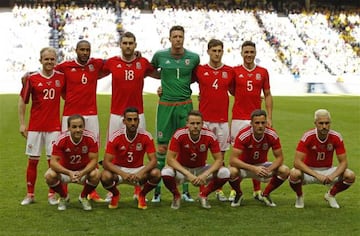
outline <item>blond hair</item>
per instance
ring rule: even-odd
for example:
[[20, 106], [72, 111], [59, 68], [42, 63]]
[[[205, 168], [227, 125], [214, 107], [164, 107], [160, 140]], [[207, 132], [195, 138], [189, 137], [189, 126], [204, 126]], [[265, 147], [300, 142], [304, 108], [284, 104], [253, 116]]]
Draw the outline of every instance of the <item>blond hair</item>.
[[329, 118], [330, 120], [331, 118], [331, 116], [329, 111], [325, 109], [319, 109], [315, 111], [314, 116], [315, 121], [321, 117], [325, 117], [324, 116]]

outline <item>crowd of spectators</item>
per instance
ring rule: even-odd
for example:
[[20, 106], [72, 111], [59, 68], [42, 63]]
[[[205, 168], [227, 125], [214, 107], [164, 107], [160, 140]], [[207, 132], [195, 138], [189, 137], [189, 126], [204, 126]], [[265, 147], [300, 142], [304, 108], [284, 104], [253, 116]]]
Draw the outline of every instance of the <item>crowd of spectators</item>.
[[[349, 73], [359, 75], [360, 71], [359, 46], [360, 24], [359, 15], [348, 12], [337, 14], [314, 12], [310, 14], [301, 12], [289, 12], [288, 16], [280, 16], [273, 10], [225, 10], [202, 8], [195, 8], [191, 10], [184, 8], [156, 8], [150, 13], [143, 14], [138, 8], [127, 8], [125, 3], [119, 5], [110, 3], [101, 5], [90, 5], [79, 7], [68, 5], [62, 5], [57, 8], [57, 13], [64, 23], [59, 43], [62, 59], [74, 58], [74, 47], [79, 39], [88, 39], [92, 44], [92, 56], [104, 58], [119, 54], [118, 39], [121, 32], [128, 30], [134, 32], [137, 37], [138, 47], [145, 57], [151, 58], [154, 52], [160, 48], [169, 47], [168, 30], [174, 23], [185, 26], [186, 36], [185, 47], [190, 49], [200, 54], [202, 63], [206, 63], [207, 57], [206, 50], [207, 42], [212, 38], [218, 38], [224, 42], [224, 62], [232, 66], [241, 64], [240, 45], [245, 40], [251, 40], [256, 43], [258, 52], [257, 63], [268, 68], [271, 74], [293, 75], [296, 79], [316, 75], [341, 75]], [[40, 48], [49, 44], [51, 37], [51, 27], [50, 15], [52, 8], [43, 6], [31, 7], [13, 7], [12, 27], [9, 32], [12, 38], [7, 59], [7, 71], [22, 71], [33, 70], [38, 64], [38, 52]], [[232, 1], [224, 1], [225, 4]]]

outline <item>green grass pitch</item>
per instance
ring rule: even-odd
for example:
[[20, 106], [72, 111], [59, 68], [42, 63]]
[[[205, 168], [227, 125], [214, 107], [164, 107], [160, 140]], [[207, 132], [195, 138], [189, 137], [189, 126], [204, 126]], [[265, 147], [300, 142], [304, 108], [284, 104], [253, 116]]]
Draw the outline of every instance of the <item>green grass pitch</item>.
[[[121, 184], [120, 189], [122, 194], [118, 210], [109, 210], [106, 203], [93, 203], [93, 211], [85, 213], [77, 199], [81, 186], [69, 185], [71, 202], [66, 211], [60, 213], [56, 207], [47, 204], [47, 188], [43, 176], [48, 166], [43, 155], [38, 168], [38, 177], [36, 187], [36, 202], [28, 206], [21, 206], [20, 202], [26, 194], [25, 175], [27, 159], [24, 153], [25, 141], [18, 132], [17, 103], [18, 95], [0, 95], [0, 202], [0, 218], [1, 226], [0, 235], [131, 235], [323, 235], [360, 235], [360, 185], [357, 181], [351, 188], [337, 196], [341, 209], [331, 209], [323, 199], [326, 187], [318, 185], [304, 186], [305, 209], [294, 209], [295, 195], [286, 181], [279, 189], [272, 193], [272, 198], [277, 204], [277, 208], [269, 208], [252, 199], [251, 181], [245, 180], [242, 184], [245, 196], [244, 205], [238, 208], [231, 208], [229, 202], [223, 203], [217, 201], [214, 194], [209, 195], [211, 210], [202, 209], [198, 203], [183, 203], [178, 211], [170, 210], [171, 196], [164, 186], [162, 190], [162, 202], [158, 204], [148, 203], [148, 210], [139, 210], [136, 203], [132, 200], [132, 187]], [[326, 108], [331, 112], [333, 122], [332, 127], [343, 135], [348, 154], [349, 166], [359, 177], [360, 171], [360, 97], [346, 96], [310, 96], [308, 97], [274, 97], [274, 105], [273, 124], [280, 136], [287, 166], [292, 166], [295, 147], [304, 131], [313, 127], [313, 112], [319, 108]], [[102, 159], [104, 152], [104, 143], [110, 108], [110, 95], [98, 95], [98, 101], [102, 146], [99, 159]], [[155, 137], [155, 118], [157, 97], [153, 95], [144, 95], [147, 128]], [[100, 184], [97, 191], [103, 196], [107, 193]], [[193, 196], [197, 196], [198, 190], [191, 186], [190, 190]], [[229, 185], [225, 184], [224, 193], [229, 194]], [[197, 107], [197, 98], [193, 97], [195, 109]], [[269, 160], [273, 158], [270, 151]], [[152, 193], [146, 198], [151, 199]], [[229, 152], [226, 156], [227, 164]]]

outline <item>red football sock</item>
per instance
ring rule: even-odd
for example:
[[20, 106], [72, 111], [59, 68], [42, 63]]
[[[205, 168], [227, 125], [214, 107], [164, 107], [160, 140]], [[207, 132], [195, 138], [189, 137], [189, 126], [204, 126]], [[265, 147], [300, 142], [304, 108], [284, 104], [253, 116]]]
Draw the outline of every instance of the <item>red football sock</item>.
[[34, 194], [35, 185], [37, 176], [37, 167], [39, 160], [37, 159], [28, 159], [28, 164], [26, 173], [27, 189], [27, 193], [30, 194]]
[[336, 182], [333, 187], [332, 187], [330, 191], [330, 195], [334, 196], [338, 193], [343, 191], [350, 187], [352, 183], [349, 183], [341, 180], [341, 181]]
[[174, 177], [168, 176], [163, 176], [162, 178], [165, 186], [167, 187], [174, 196], [175, 197], [179, 197], [180, 195], [179, 190], [178, 192], [176, 181]]
[[157, 186], [157, 183], [152, 183], [149, 181], [148, 181], [144, 184], [143, 188], [140, 193], [141, 194], [144, 196], [153, 189]]
[[60, 180], [55, 184], [56, 185], [50, 186], [50, 190], [51, 188], [54, 193], [55, 193], [55, 192], [59, 194], [61, 198], [62, 197], [64, 198], [68, 195], [64, 192], [63, 187]]
[[212, 192], [223, 186], [228, 180], [229, 179], [217, 178], [213, 178], [205, 188], [200, 192], [200, 196], [205, 197], [206, 197]]
[[263, 193], [263, 195], [267, 196], [268, 195], [274, 190], [280, 186], [285, 180], [282, 179], [278, 176], [273, 176], [270, 181], [267, 185]]
[[230, 179], [229, 182], [230, 185], [236, 193], [242, 195], [242, 192], [240, 186], [241, 179], [242, 178], [238, 177], [234, 179]]
[[95, 184], [95, 186], [89, 183], [88, 180], [86, 180], [84, 186], [83, 190], [80, 195], [82, 199], [83, 198], [88, 196], [87, 195], [91, 193], [91, 192], [95, 190], [96, 186]]
[[120, 194], [119, 190], [116, 188], [116, 183], [114, 180], [111, 186], [104, 187], [106, 186], [103, 187], [113, 194], [113, 196], [116, 196]]
[[253, 187], [254, 192], [262, 190], [261, 189], [261, 182], [260, 181], [256, 179], [252, 179]]
[[289, 181], [290, 186], [296, 194], [297, 196], [301, 196], [303, 195], [302, 188], [302, 181], [301, 179], [297, 181], [295, 181], [290, 178]]

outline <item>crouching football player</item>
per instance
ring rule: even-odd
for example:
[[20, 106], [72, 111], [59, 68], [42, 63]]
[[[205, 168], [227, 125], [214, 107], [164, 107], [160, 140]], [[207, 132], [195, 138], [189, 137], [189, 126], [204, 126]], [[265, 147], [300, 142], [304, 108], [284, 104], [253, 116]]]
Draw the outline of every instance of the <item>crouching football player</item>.
[[85, 125], [85, 119], [80, 115], [72, 115], [67, 119], [68, 126], [68, 130], [60, 135], [54, 143], [50, 163], [50, 167], [45, 174], [46, 183], [56, 192], [60, 195], [58, 210], [66, 210], [66, 205], [69, 198], [61, 183], [76, 183], [81, 184], [84, 186], [79, 198], [79, 200], [84, 210], [91, 210], [92, 207], [86, 196], [93, 191], [99, 183], [100, 177], [100, 173], [97, 168], [98, 156], [98, 145], [97, 140], [93, 133], [84, 129]]

